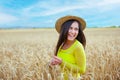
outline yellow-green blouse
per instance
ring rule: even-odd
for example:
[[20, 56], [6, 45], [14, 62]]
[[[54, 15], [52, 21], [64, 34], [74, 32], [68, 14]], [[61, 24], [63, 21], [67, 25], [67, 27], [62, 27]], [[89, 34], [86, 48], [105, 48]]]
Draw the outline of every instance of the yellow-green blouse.
[[67, 76], [66, 71], [69, 73], [69, 71], [72, 72], [73, 75], [78, 77], [78, 74], [80, 77], [80, 74], [84, 73], [86, 69], [86, 57], [84, 49], [81, 43], [77, 40], [75, 40], [75, 41], [69, 48], [64, 50], [62, 48], [61, 50], [61, 46], [58, 51], [57, 56], [62, 59], [62, 61], [61, 66], [63, 71]]

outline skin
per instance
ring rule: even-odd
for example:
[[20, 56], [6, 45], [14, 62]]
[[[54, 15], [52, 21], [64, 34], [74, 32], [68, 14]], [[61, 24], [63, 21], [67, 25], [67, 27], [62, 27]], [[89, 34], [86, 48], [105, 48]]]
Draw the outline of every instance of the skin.
[[[79, 30], [79, 26], [77, 22], [75, 20], [70, 27], [68, 31], [67, 39], [62, 47], [62, 49], [66, 49], [70, 47], [74, 42], [76, 38], [78, 35]], [[61, 59], [56, 56], [54, 56], [51, 61], [50, 64], [53, 65], [58, 65], [62, 63], [62, 59]]]

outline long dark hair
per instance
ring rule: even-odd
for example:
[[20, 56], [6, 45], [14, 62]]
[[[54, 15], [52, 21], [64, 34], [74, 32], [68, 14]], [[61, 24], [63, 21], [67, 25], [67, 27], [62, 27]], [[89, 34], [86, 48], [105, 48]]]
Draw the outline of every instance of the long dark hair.
[[81, 27], [81, 23], [79, 21], [72, 19], [73, 20], [69, 20], [65, 22], [62, 24], [60, 32], [59, 37], [56, 48], [55, 53], [56, 56], [58, 51], [58, 50], [62, 43], [67, 40], [68, 31], [70, 27], [74, 21], [78, 22], [79, 26], [79, 32], [77, 37], [76, 38], [81, 44], [82, 42], [82, 44], [85, 50], [86, 43], [86, 39]]

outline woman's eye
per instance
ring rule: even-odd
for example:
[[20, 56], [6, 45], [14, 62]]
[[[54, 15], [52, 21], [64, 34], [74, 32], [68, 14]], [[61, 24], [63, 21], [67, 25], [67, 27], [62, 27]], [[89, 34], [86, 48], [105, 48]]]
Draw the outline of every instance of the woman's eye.
[[72, 29], [72, 27], [69, 28]]
[[74, 29], [77, 31], [80, 29], [76, 28]]

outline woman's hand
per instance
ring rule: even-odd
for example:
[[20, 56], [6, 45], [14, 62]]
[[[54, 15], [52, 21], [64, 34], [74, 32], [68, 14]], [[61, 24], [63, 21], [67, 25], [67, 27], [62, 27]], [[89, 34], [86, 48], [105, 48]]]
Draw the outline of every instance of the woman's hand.
[[51, 61], [50, 64], [51, 65], [58, 65], [62, 63], [62, 59], [61, 59], [56, 56], [54, 56]]

